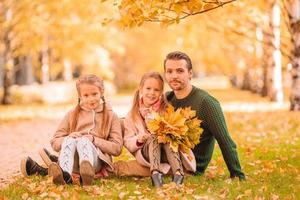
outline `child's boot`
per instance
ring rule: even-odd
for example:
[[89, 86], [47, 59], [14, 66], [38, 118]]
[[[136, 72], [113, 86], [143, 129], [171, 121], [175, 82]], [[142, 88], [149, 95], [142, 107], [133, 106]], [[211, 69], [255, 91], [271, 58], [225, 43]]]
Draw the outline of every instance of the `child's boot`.
[[52, 176], [53, 178], [53, 183], [58, 184], [71, 184], [73, 183], [71, 175], [67, 172], [62, 170], [60, 166], [56, 163], [52, 162], [49, 166], [48, 170], [49, 176]]
[[82, 182], [82, 183], [84, 186], [91, 185], [94, 179], [94, 175], [95, 175], [94, 169], [90, 162], [86, 160], [83, 160], [80, 165], [80, 174]]
[[47, 166], [49, 167], [49, 166], [52, 162], [56, 162], [57, 164], [58, 160], [58, 157], [54, 155], [51, 154], [47, 149], [43, 148], [39, 150], [39, 153], [41, 157]]
[[180, 174], [175, 174], [172, 181], [176, 183], [177, 186], [178, 184], [178, 186], [183, 184], [184, 176]]
[[39, 164], [29, 157], [23, 159], [22, 158], [20, 167], [21, 169], [21, 173], [25, 176], [29, 176], [34, 174], [38, 174], [39, 175], [44, 176], [48, 175], [48, 173], [47, 169], [39, 165]]

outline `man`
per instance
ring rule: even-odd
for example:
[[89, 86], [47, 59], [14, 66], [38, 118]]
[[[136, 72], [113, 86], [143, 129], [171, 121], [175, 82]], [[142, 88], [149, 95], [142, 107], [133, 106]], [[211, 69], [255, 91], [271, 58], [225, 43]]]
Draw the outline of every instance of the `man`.
[[192, 69], [192, 62], [188, 55], [182, 52], [176, 51], [168, 54], [164, 61], [164, 71], [166, 80], [172, 90], [173, 91], [167, 93], [167, 99], [175, 108], [192, 106], [190, 107], [196, 111], [197, 117], [202, 120], [201, 127], [203, 130], [200, 140], [200, 142], [193, 150], [196, 160], [196, 175], [199, 175], [203, 174], [209, 163], [212, 157], [212, 156], [216, 139], [222, 152], [223, 157], [230, 173], [231, 178], [237, 177], [241, 180], [245, 180], [245, 176], [241, 169], [236, 149], [236, 145], [229, 135], [223, 113], [221, 108], [219, 102], [205, 91], [193, 86], [190, 82], [193, 74]]

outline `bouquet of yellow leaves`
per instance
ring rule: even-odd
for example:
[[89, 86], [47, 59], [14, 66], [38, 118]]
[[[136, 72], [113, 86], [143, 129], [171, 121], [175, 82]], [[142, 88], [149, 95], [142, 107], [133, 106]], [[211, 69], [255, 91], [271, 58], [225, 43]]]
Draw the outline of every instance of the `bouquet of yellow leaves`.
[[196, 112], [189, 107], [185, 108], [180, 108], [175, 111], [173, 105], [168, 105], [164, 114], [160, 116], [158, 113], [154, 113], [154, 119], [148, 121], [147, 124], [148, 129], [152, 134], [156, 134], [158, 138], [158, 142], [163, 144], [170, 143], [171, 148], [174, 152], [178, 152], [178, 148], [184, 152], [188, 153], [190, 148], [192, 148], [200, 142], [200, 136], [203, 130], [200, 127], [201, 120], [196, 118]]

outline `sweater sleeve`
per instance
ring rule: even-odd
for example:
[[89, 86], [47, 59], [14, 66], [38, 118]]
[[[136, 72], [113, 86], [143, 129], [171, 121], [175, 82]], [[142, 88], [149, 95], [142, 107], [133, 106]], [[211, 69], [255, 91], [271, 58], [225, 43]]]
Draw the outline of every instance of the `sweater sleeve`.
[[52, 147], [54, 151], [59, 152], [61, 150], [61, 146], [64, 139], [64, 138], [70, 134], [69, 119], [69, 117], [71, 112], [68, 112], [61, 121], [53, 137], [50, 141]]
[[95, 136], [95, 139], [94, 144], [104, 153], [106, 153], [112, 156], [119, 156], [121, 153], [122, 148], [123, 144], [122, 136], [121, 123], [119, 119], [116, 115], [117, 114], [113, 114], [110, 131], [109, 135], [107, 139], [105, 139], [98, 137]]
[[139, 144], [137, 141], [137, 134], [138, 136], [137, 130], [135, 127], [135, 125], [132, 120], [130, 116], [128, 114], [125, 118], [124, 123], [124, 146], [130, 151], [128, 152], [134, 153], [139, 149], [143, 147], [143, 145], [139, 145]]
[[218, 141], [219, 145], [223, 145], [219, 143], [226, 143], [230, 142], [226, 140], [231, 140], [227, 127], [224, 116], [223, 112], [219, 103], [215, 98], [209, 95], [207, 96], [206, 96], [202, 102], [201, 109], [201, 113], [204, 125], [204, 127], [210, 131]]

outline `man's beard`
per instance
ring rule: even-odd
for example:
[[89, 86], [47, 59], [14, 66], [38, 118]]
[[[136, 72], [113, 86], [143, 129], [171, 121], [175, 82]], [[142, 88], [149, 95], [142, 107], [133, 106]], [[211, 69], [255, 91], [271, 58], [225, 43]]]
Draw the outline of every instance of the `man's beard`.
[[[174, 80], [170, 82], [169, 85], [172, 90], [182, 90], [184, 88], [184, 84], [180, 81], [175, 80], [174, 82]], [[173, 86], [172, 83], [174, 83], [175, 81], [176, 85], [177, 86]]]

